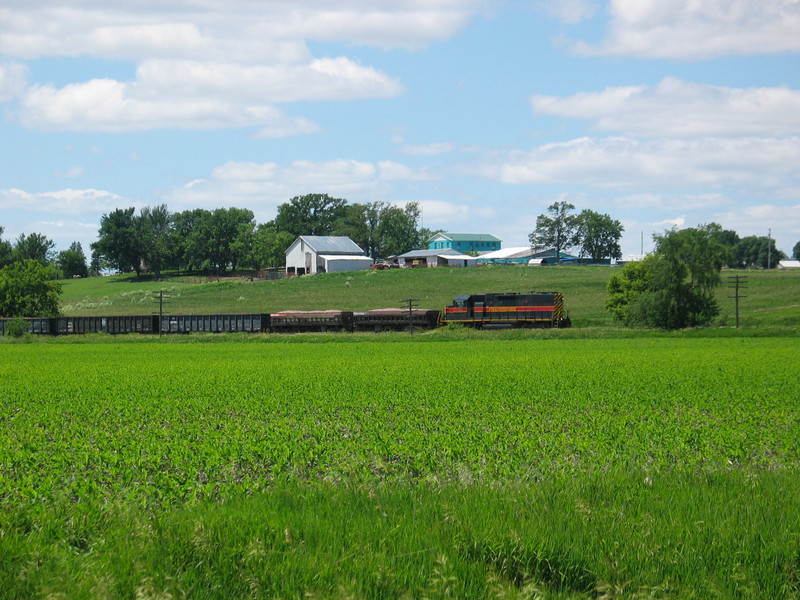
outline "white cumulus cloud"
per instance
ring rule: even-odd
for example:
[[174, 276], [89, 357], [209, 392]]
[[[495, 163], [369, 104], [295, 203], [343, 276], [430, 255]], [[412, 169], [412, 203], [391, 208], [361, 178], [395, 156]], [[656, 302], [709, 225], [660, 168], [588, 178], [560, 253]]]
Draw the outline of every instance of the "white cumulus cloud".
[[115, 208], [118, 204], [126, 202], [121, 196], [108, 191], [92, 189], [65, 189], [39, 193], [34, 193], [15, 188], [0, 189], [0, 209], [12, 211], [21, 211], [29, 214], [68, 215], [72, 216], [81, 215], [91, 215]]
[[27, 85], [27, 80], [28, 70], [26, 66], [16, 63], [0, 63], [0, 102], [9, 102], [19, 97], [24, 91]]
[[656, 86], [610, 87], [598, 92], [584, 92], [567, 97], [535, 95], [530, 98], [534, 113], [594, 121], [596, 129], [634, 136], [661, 137], [732, 136], [746, 135], [767, 136], [781, 136], [800, 133], [800, 91], [783, 88], [732, 88], [694, 83], [667, 76]]
[[353, 0], [334, 3], [323, 0], [288, 2], [281, 0], [229, 0], [225, 2], [196, 2], [185, 0], [145, 0], [111, 3], [100, 0], [4, 0], [0, 13], [0, 53], [27, 58], [36, 58], [49, 55], [68, 56], [88, 55], [131, 60], [156, 57], [256, 62], [271, 61], [286, 62], [307, 60], [309, 56], [306, 40], [337, 41], [391, 48], [418, 48], [453, 35], [467, 24], [469, 19], [489, 3], [485, 0], [410, 0], [402, 2], [383, 0]]
[[273, 104], [303, 100], [343, 100], [393, 96], [403, 89], [399, 83], [373, 69], [361, 66], [345, 58], [316, 60], [306, 65], [260, 66], [228, 65], [190, 61], [145, 61], [137, 70], [137, 78], [131, 82], [122, 82], [111, 79], [96, 79], [83, 83], [71, 84], [58, 89], [51, 85], [34, 85], [21, 97], [18, 119], [27, 127], [45, 130], [112, 131], [130, 131], [163, 128], [188, 129], [211, 129], [231, 127], [264, 126], [259, 137], [279, 137], [299, 133], [314, 133], [319, 127], [307, 119], [289, 117]]
[[681, 140], [659, 139], [645, 141], [622, 137], [607, 138], [580, 138], [566, 142], [543, 145], [526, 152], [520, 151], [509, 153], [501, 165], [484, 169], [483, 174], [509, 184], [572, 184], [603, 188], [629, 188], [658, 186], [663, 188], [682, 189], [695, 187], [712, 188], [728, 185], [758, 187], [764, 189], [779, 190], [796, 186], [798, 176], [795, 165], [800, 161], [800, 137], [776, 138], [707, 138], [696, 140]]
[[597, 46], [579, 42], [575, 47], [578, 52], [599, 55], [614, 55], [691, 60], [730, 55], [747, 55], [799, 51], [800, 46], [800, 3], [794, 0], [609, 0], [612, 17], [607, 38]]

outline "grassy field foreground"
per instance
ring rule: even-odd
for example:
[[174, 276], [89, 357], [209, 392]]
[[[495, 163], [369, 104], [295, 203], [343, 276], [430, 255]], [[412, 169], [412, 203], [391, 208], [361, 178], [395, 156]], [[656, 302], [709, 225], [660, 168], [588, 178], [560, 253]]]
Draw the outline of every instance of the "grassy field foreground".
[[800, 593], [800, 413], [794, 339], [524, 339], [382, 342], [328, 343], [162, 343], [0, 344], [0, 589], [6, 598], [797, 598]]

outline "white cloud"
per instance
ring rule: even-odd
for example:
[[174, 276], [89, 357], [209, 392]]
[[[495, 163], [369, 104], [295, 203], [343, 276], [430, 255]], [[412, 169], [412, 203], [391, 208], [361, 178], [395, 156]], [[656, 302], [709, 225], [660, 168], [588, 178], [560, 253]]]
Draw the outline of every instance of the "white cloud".
[[595, 121], [596, 129], [633, 136], [666, 137], [726, 136], [731, 135], [781, 136], [800, 133], [800, 91], [781, 88], [753, 88], [741, 89], [698, 84], [667, 76], [656, 86], [609, 87], [599, 92], [584, 92], [568, 97], [559, 97], [535, 95], [530, 98], [534, 113]]
[[597, 7], [595, 3], [589, 0], [538, 0], [535, 5], [552, 16], [566, 23], [575, 24], [590, 18], [595, 14]]
[[223, 201], [226, 206], [240, 206], [252, 209], [259, 220], [265, 221], [274, 217], [276, 205], [288, 201], [291, 197], [313, 193], [326, 193], [335, 197], [343, 197], [351, 201], [360, 196], [370, 197], [383, 194], [379, 168], [371, 163], [345, 159], [316, 161], [298, 160], [288, 164], [244, 162], [231, 161], [213, 170], [208, 178], [194, 181], [173, 190], [163, 199], [173, 211], [195, 208], [218, 208]]
[[391, 48], [420, 48], [432, 42], [449, 38], [464, 26], [487, 2], [483, 0], [416, 0], [399, 3], [391, 0], [355, 0], [333, 3], [323, 0], [288, 2], [281, 0], [230, 0], [226, 2], [193, 2], [185, 0], [143, 0], [111, 4], [98, 0], [71, 0], [55, 3], [50, 0], [4, 0], [0, 13], [0, 53], [27, 58], [52, 55], [65, 56], [87, 55], [136, 60], [153, 57], [265, 62], [274, 61], [282, 62], [305, 61], [310, 57], [304, 40], [337, 41]]
[[734, 139], [710, 138], [698, 140], [675, 140], [663, 139], [644, 141], [620, 137], [606, 138], [581, 138], [562, 143], [547, 144], [526, 152], [510, 152], [503, 164], [483, 168], [483, 175], [510, 184], [538, 184], [549, 183], [582, 185], [600, 188], [629, 188], [658, 186], [669, 189], [700, 187], [708, 189], [725, 185], [751, 186], [763, 189], [779, 190], [797, 185], [798, 174], [795, 166], [800, 160], [800, 137], [777, 139], [749, 138]]
[[0, 63], [0, 102], [8, 102], [14, 100], [22, 94], [27, 85], [28, 70], [26, 66], [16, 63]]
[[45, 130], [102, 131], [131, 131], [161, 128], [208, 129], [265, 125], [258, 137], [278, 137], [300, 133], [314, 133], [320, 128], [308, 119], [288, 117], [272, 103], [306, 100], [340, 100], [393, 96], [401, 91], [400, 84], [373, 69], [361, 66], [345, 58], [316, 60], [306, 65], [261, 67], [200, 63], [192, 61], [148, 61], [139, 66], [136, 80], [129, 83], [108, 79], [98, 79], [57, 89], [50, 85], [32, 86], [20, 100], [19, 120], [27, 127]]
[[496, 217], [495, 208], [487, 204], [474, 205], [466, 202], [451, 202], [436, 200], [421, 200], [425, 227], [433, 229], [440, 227], [448, 228], [452, 231], [454, 225], [463, 224], [475, 219], [490, 219]]
[[84, 166], [77, 165], [69, 168], [64, 172], [62, 174], [63, 177], [70, 179], [75, 179], [83, 176], [85, 172]]
[[778, 247], [790, 255], [793, 245], [800, 240], [800, 204], [789, 206], [782, 206], [774, 204], [761, 204], [740, 207], [716, 214], [714, 219], [728, 229], [733, 229], [742, 237], [751, 235], [766, 236], [770, 230], [773, 238], [777, 240]]
[[392, 161], [380, 161], [378, 165], [380, 169], [380, 176], [383, 181], [402, 181], [413, 182], [433, 180], [437, 178], [426, 168], [415, 170], [405, 165]]
[[792, 52], [800, 51], [800, 3], [793, 0], [610, 0], [612, 19], [607, 39], [598, 46], [580, 43], [574, 47], [579, 52], [589, 54], [635, 56], [649, 58], [671, 58], [687, 60], [696, 60], [718, 56]]
[[620, 197], [613, 200], [613, 204], [618, 207], [628, 209], [664, 209], [672, 211], [677, 210], [683, 211], [702, 210], [719, 206], [730, 205], [734, 203], [732, 199], [721, 193], [691, 194], [672, 194], [668, 195], [649, 193], [639, 193]]
[[13, 188], [11, 189], [0, 189], [0, 207], [4, 210], [24, 211], [33, 213], [79, 215], [85, 215], [114, 208], [124, 200], [121, 196], [107, 191], [91, 189], [67, 189], [41, 193], [32, 193], [19, 189]]

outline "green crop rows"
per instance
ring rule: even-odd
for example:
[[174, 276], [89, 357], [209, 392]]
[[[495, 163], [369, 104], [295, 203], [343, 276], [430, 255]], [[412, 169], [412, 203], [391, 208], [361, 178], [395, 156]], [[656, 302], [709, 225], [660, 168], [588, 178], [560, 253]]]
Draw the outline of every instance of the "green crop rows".
[[[100, 597], [98, 576], [84, 587], [68, 588], [62, 566], [78, 559], [77, 571], [88, 568], [116, 538], [100, 516], [76, 529], [75, 520], [113, 508], [118, 529], [158, 521], [179, 540], [187, 510], [211, 532], [216, 512], [233, 502], [244, 516], [264, 497], [273, 511], [282, 494], [310, 496], [318, 504], [375, 505], [374, 494], [392, 496], [398, 514], [409, 501], [432, 520], [452, 528], [458, 517], [439, 514], [447, 502], [489, 512], [479, 518], [491, 524], [488, 492], [521, 529], [538, 502], [550, 506], [556, 494], [566, 493], [569, 516], [553, 514], [553, 522], [573, 537], [589, 514], [603, 514], [610, 530], [623, 515], [622, 508], [592, 506], [586, 488], [606, 489], [619, 503], [636, 484], [660, 489], [659, 502], [694, 505], [682, 486], [711, 481], [710, 488], [697, 488], [698, 498], [727, 486], [723, 508], [760, 485], [777, 499], [766, 518], [790, 536], [764, 561], [781, 572], [762, 577], [751, 597], [800, 592], [800, 551], [797, 515], [787, 521], [786, 493], [796, 492], [800, 458], [800, 412], [796, 339], [663, 339], [616, 340], [533, 340], [425, 342], [269, 343], [7, 344], [0, 346], [0, 550], [15, 558], [0, 570], [0, 584], [17, 586], [9, 597], [34, 597], [71, 589], [75, 597]], [[542, 548], [571, 547], [565, 540], [534, 550], [502, 524], [500, 538], [462, 531], [447, 543], [464, 559], [490, 566], [479, 594], [548, 584], [555, 597], [614, 597], [612, 549], [597, 546], [599, 565], [565, 566], [556, 581], [541, 569], [553, 559]], [[298, 597], [312, 588], [325, 597], [335, 597], [344, 585], [351, 597], [448, 597], [445, 591], [432, 592], [436, 576], [464, 583], [475, 575], [424, 540], [407, 548], [413, 571], [382, 587], [372, 570], [344, 553], [338, 558], [360, 574], [344, 579], [257, 580], [252, 597]], [[227, 598], [224, 592], [211, 593], [203, 576], [181, 579], [167, 560], [165, 573], [134, 560], [110, 587], [106, 597], [167, 594]], [[681, 597], [680, 579], [695, 572], [696, 564], [669, 576], [656, 555], [647, 597]], [[271, 569], [334, 573], [339, 568], [297, 565], [284, 555]], [[36, 545], [46, 539], [70, 547], [70, 559], [53, 557]], [[270, 543], [290, 543], [292, 526], [275, 526]], [[504, 573], [513, 552], [521, 553], [516, 575]], [[295, 505], [275, 521], [289, 523], [303, 511]], [[55, 579], [30, 566], [38, 561], [58, 574]], [[705, 517], [687, 514], [680, 533]], [[267, 543], [265, 531], [240, 543]], [[735, 584], [735, 555], [724, 566]], [[665, 580], [673, 582], [660, 596], [653, 590]], [[223, 556], [224, 544], [210, 554]], [[619, 578], [636, 579], [626, 570]], [[237, 530], [227, 521], [222, 530]]]

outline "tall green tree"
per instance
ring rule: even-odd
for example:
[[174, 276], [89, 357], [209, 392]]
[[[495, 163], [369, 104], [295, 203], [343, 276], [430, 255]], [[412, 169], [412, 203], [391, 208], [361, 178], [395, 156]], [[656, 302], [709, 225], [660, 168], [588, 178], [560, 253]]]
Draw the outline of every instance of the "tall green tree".
[[205, 258], [205, 245], [204, 232], [211, 227], [205, 223], [211, 220], [211, 212], [204, 209], [194, 209], [173, 214], [171, 218], [172, 223], [169, 241], [169, 250], [174, 266], [180, 269], [191, 271], [202, 269]]
[[309, 235], [321, 236], [332, 235], [336, 224], [345, 216], [346, 201], [344, 199], [334, 198], [326, 194], [306, 194], [308, 195], [293, 197], [289, 202], [279, 205], [276, 217], [271, 224], [281, 231], [286, 231], [294, 236]]
[[655, 235], [656, 249], [653, 255], [636, 266], [626, 266], [621, 273], [612, 276], [607, 287], [609, 296], [605, 307], [628, 326], [645, 326], [671, 330], [707, 325], [719, 314], [719, 307], [715, 297], [715, 290], [721, 281], [720, 271], [725, 261], [726, 249], [715, 237], [714, 231], [705, 226], [680, 230], [674, 229], [661, 235]]
[[279, 231], [273, 226], [268, 224], [259, 224], [256, 229], [253, 242], [249, 263], [252, 268], [279, 267], [285, 264], [285, 251], [294, 240], [295, 236], [287, 232]]
[[380, 242], [378, 229], [382, 210], [389, 205], [383, 202], [372, 202], [364, 204], [350, 204], [345, 207], [344, 214], [336, 223], [332, 234], [335, 235], [348, 237], [364, 250], [368, 256], [375, 258], [379, 257]]
[[763, 269], [776, 268], [779, 261], [787, 257], [783, 252], [777, 249], [774, 239], [764, 236], [747, 236], [738, 241], [735, 251], [735, 258], [736, 266], [746, 268], [759, 268]]
[[38, 260], [26, 259], [9, 264], [0, 270], [0, 317], [8, 318], [23, 317], [51, 317], [59, 315], [59, 296], [61, 292], [61, 285], [56, 279], [57, 273], [51, 265], [43, 265]]
[[55, 245], [53, 241], [41, 234], [35, 233], [28, 235], [23, 233], [18, 237], [14, 246], [13, 255], [15, 261], [35, 260], [44, 265], [52, 264], [54, 256], [53, 252]]
[[[13, 247], [11, 243], [5, 240], [0, 239], [0, 269], [13, 261]], [[1, 225], [0, 228], [0, 236], [2, 236], [4, 229]]]
[[624, 229], [620, 221], [613, 219], [608, 215], [585, 209], [578, 215], [576, 232], [580, 247], [580, 255], [589, 257], [596, 262], [610, 258], [619, 259], [622, 255], [619, 243]]
[[[792, 255], [794, 259], [799, 260], [800, 260], [800, 241], [798, 241], [794, 246]], [[1, 229], [0, 232], [1, 234]]]
[[231, 207], [217, 209], [212, 212], [210, 223], [209, 236], [207, 240], [207, 259], [214, 270], [221, 272], [229, 268], [236, 270], [240, 262], [247, 254], [252, 246], [252, 239], [255, 229], [254, 216], [251, 210]]
[[740, 240], [738, 234], [732, 230], [724, 230], [721, 225], [713, 222], [703, 226], [709, 233], [715, 241], [725, 248], [725, 263], [729, 268], [737, 268], [736, 259], [736, 248]]
[[557, 257], [561, 257], [562, 253], [579, 243], [578, 229], [579, 223], [577, 215], [573, 214], [576, 206], [564, 201], [554, 203], [548, 207], [548, 214], [538, 215], [536, 223], [536, 228], [529, 236], [529, 241], [532, 248], [552, 247], [555, 251]]
[[421, 213], [419, 202], [409, 202], [402, 208], [391, 205], [382, 207], [380, 211], [377, 229], [378, 244], [377, 255], [381, 257], [403, 254], [421, 246], [422, 242], [418, 225]]
[[139, 215], [135, 220], [138, 235], [141, 242], [142, 258], [147, 269], [152, 272], [158, 277], [163, 269], [169, 266], [170, 260], [171, 216], [165, 204], [153, 207], [147, 206], [141, 209]]
[[81, 245], [79, 242], [73, 242], [67, 250], [59, 252], [56, 263], [59, 270], [64, 278], [81, 277], [87, 277], [89, 273], [86, 258]]
[[98, 252], [104, 265], [118, 270], [122, 272], [135, 271], [137, 275], [141, 275], [144, 250], [140, 227], [138, 226], [134, 206], [126, 209], [117, 209], [101, 217], [97, 241], [92, 244], [92, 250]]

